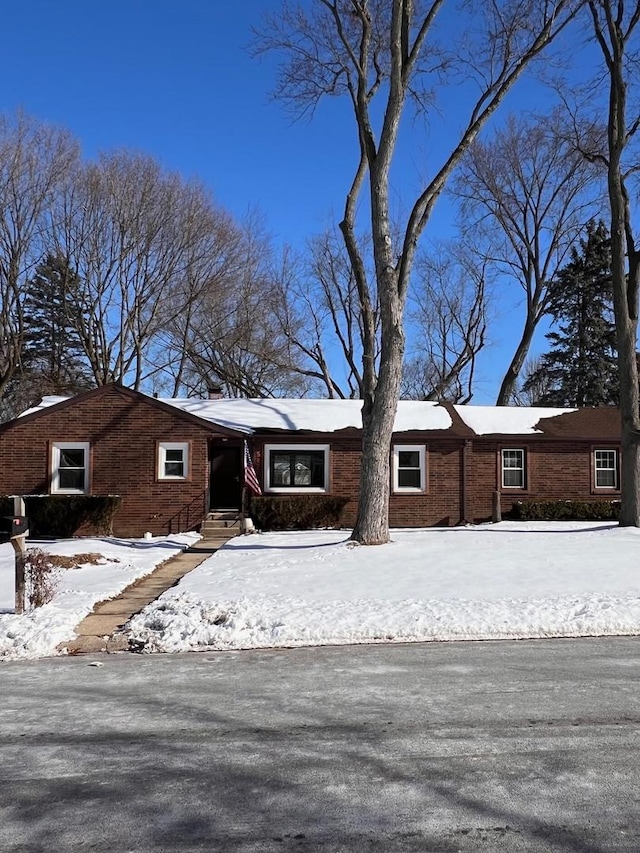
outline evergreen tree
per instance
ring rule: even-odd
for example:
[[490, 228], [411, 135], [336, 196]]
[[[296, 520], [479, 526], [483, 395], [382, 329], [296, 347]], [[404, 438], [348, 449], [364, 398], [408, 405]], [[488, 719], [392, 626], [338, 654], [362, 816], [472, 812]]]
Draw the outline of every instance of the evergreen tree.
[[70, 395], [89, 388], [93, 384], [76, 329], [79, 279], [62, 256], [48, 253], [37, 267], [34, 275], [27, 283], [24, 302], [24, 317], [25, 331], [20, 368], [7, 388], [2, 401], [2, 414], [12, 416], [37, 402], [44, 395]]
[[605, 225], [601, 222], [590, 221], [587, 225], [586, 238], [581, 240], [579, 249], [573, 246], [570, 262], [561, 269], [549, 285], [549, 299], [547, 313], [552, 316], [555, 328], [545, 336], [552, 346], [542, 357], [523, 385], [523, 391], [535, 397], [537, 388], [542, 392], [531, 404], [564, 407], [581, 407], [608, 405], [617, 405], [619, 396], [616, 341], [612, 299], [611, 260], [610, 240]]

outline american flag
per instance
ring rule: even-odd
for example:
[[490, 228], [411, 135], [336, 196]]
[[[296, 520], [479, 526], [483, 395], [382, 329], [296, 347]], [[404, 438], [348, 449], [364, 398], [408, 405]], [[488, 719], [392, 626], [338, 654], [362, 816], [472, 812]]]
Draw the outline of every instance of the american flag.
[[262, 491], [251, 458], [247, 442], [245, 440], [244, 445], [244, 481], [246, 486], [256, 495], [261, 495]]

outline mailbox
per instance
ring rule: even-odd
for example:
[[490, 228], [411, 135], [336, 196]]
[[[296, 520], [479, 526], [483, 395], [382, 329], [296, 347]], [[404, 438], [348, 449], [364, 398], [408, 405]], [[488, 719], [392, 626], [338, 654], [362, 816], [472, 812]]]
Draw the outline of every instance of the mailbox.
[[5, 516], [0, 519], [0, 529], [4, 536], [5, 537], [12, 538], [27, 535], [29, 525], [27, 516], [13, 515], [11, 516]]

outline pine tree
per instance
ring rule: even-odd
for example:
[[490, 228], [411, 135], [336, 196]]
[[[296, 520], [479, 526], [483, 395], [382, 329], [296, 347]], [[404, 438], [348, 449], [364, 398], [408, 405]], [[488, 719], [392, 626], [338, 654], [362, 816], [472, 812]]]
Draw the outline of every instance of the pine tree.
[[604, 223], [591, 221], [586, 226], [586, 238], [581, 240], [579, 249], [573, 246], [570, 262], [560, 270], [550, 285], [547, 313], [552, 316], [555, 328], [545, 336], [552, 346], [549, 351], [541, 356], [537, 365], [523, 385], [523, 392], [535, 395], [535, 389], [545, 389], [537, 399], [532, 399], [532, 404], [565, 407], [585, 407], [617, 404], [619, 392], [616, 343], [612, 299], [611, 262], [610, 240]]
[[45, 394], [67, 395], [92, 387], [91, 375], [83, 355], [81, 344], [76, 330], [78, 277], [70, 268], [65, 258], [59, 255], [48, 254], [37, 267], [34, 275], [27, 285], [24, 305], [25, 333], [20, 370], [13, 383], [8, 396], [16, 396], [32, 402]]

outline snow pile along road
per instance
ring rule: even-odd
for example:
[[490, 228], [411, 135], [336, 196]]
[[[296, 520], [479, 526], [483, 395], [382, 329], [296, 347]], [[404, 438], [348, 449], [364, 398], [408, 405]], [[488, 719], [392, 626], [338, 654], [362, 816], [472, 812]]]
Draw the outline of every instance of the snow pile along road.
[[640, 544], [640, 531], [604, 523], [505, 523], [466, 528], [393, 531], [393, 542], [383, 547], [358, 547], [348, 542], [345, 530], [266, 534], [234, 539], [131, 621], [129, 636], [144, 644], [147, 651], [182, 651], [192, 649], [229, 649], [351, 643], [640, 634], [640, 580], [637, 569]]

